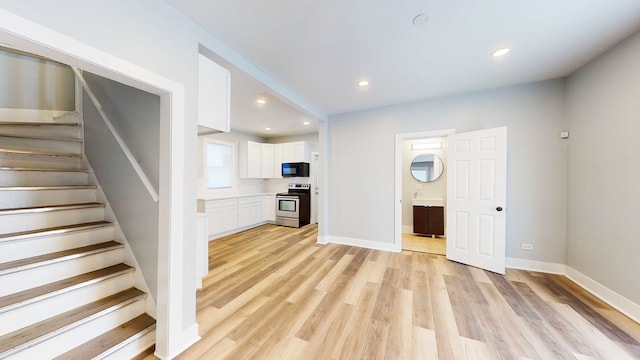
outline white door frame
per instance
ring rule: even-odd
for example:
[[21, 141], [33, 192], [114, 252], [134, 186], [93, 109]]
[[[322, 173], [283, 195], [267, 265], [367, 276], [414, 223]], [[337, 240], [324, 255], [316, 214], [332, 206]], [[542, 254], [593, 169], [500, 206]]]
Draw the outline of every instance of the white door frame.
[[0, 43], [55, 60], [160, 96], [160, 158], [158, 274], [156, 355], [162, 358], [172, 358], [198, 339], [196, 325], [194, 339], [193, 328], [182, 330], [183, 260], [182, 240], [184, 232], [184, 132], [185, 91], [183, 85], [90, 46], [0, 8]]
[[395, 231], [393, 250], [400, 253], [402, 250], [402, 205], [403, 183], [402, 179], [403, 169], [403, 142], [407, 140], [423, 139], [428, 138], [445, 137], [451, 134], [455, 134], [455, 129], [445, 129], [443, 130], [427, 131], [396, 134], [395, 145], [395, 207], [394, 211], [395, 215]]
[[311, 218], [310, 220], [311, 224], [318, 223], [318, 200], [319, 196], [316, 195], [316, 192], [319, 187], [318, 183], [319, 175], [319, 152], [315, 151], [311, 153], [311, 171], [310, 175], [311, 175], [310, 181], [311, 187], [311, 208], [310, 210], [311, 214]]

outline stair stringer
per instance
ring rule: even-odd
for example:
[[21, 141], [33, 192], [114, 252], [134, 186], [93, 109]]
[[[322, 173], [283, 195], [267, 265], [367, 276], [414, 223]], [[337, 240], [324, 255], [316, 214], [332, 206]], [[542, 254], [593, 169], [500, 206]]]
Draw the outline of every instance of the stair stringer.
[[96, 186], [96, 201], [103, 202], [106, 204], [104, 211], [105, 216], [105, 220], [112, 222], [114, 226], [113, 233], [113, 237], [114, 241], [124, 244], [124, 263], [135, 268], [134, 277], [134, 286], [139, 289], [147, 293], [146, 309], [146, 313], [157, 319], [157, 310], [155, 298], [151, 292], [142, 272], [141, 268], [129, 243], [117, 220], [116, 215], [111, 207], [109, 202], [99, 183], [94, 171], [84, 154], [82, 160], [84, 170], [86, 168], [89, 172], [89, 184]]

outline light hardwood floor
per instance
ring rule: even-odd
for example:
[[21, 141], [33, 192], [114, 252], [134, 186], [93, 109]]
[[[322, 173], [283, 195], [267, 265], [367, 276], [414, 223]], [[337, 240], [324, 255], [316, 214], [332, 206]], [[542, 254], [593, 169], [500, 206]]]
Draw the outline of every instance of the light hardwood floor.
[[438, 237], [424, 236], [407, 233], [402, 233], [402, 250], [421, 252], [439, 255], [446, 255], [446, 239], [443, 237]]
[[562, 276], [515, 270], [510, 270], [503, 276], [448, 261], [441, 256], [413, 252], [391, 253], [338, 245], [316, 245], [316, 226], [293, 229], [267, 225], [209, 243], [210, 272], [197, 296], [197, 316], [202, 340], [182, 354], [179, 359], [576, 359], [640, 359], [640, 325], [624, 316]]

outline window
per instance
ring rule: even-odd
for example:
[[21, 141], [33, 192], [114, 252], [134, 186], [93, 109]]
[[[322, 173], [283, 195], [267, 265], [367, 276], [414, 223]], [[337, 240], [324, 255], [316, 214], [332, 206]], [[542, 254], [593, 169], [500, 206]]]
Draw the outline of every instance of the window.
[[214, 189], [231, 188], [233, 179], [233, 169], [232, 165], [233, 161], [233, 145], [219, 142], [206, 142], [206, 173], [207, 189]]

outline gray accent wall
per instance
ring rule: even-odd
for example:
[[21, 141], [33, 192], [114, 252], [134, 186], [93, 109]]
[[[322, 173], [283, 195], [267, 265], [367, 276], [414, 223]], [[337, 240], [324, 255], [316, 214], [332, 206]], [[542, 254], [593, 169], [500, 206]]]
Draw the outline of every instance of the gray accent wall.
[[[83, 93], [83, 103], [86, 155], [134, 254], [140, 266], [140, 269], [153, 297], [157, 299], [158, 239], [158, 203], [153, 201], [140, 179], [87, 95]], [[159, 157], [160, 97], [92, 74], [85, 73], [84, 77], [101, 104], [108, 117], [135, 157], [154, 187], [158, 192]]]
[[[432, 131], [455, 128], [457, 133], [504, 126], [508, 126], [508, 148], [506, 249], [508, 257], [564, 264], [566, 239], [566, 141], [559, 139], [559, 133], [564, 127], [564, 100], [565, 87], [563, 79], [416, 102], [333, 116], [329, 119], [328, 138], [328, 169], [329, 235], [393, 244], [394, 239], [395, 133]], [[521, 243], [534, 243], [535, 251], [521, 251]]]
[[568, 224], [567, 265], [640, 305], [640, 290], [638, 274], [640, 274], [640, 153], [638, 135], [640, 131], [640, 33], [637, 33], [588, 64], [568, 79], [568, 114], [570, 129], [569, 149]]
[[75, 79], [70, 67], [53, 61], [29, 55], [0, 48], [0, 98], [0, 108], [27, 109], [71, 111], [75, 110]]

